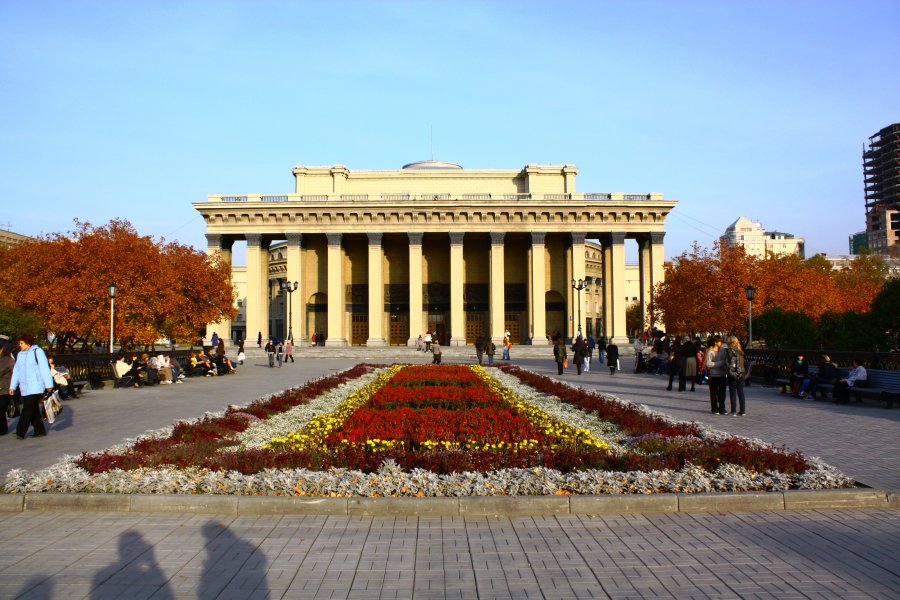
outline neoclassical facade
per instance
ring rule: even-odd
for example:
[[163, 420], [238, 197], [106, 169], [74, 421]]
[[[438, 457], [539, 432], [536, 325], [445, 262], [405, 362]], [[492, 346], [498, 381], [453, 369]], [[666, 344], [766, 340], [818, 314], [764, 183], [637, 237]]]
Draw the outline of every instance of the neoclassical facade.
[[[367, 345], [413, 345], [418, 335], [431, 330], [444, 345], [466, 345], [484, 334], [499, 342], [508, 330], [514, 343], [544, 345], [551, 331], [570, 337], [589, 322], [594, 334], [626, 341], [625, 244], [629, 238], [638, 242], [639, 301], [645, 306], [651, 301], [652, 286], [663, 278], [664, 220], [676, 203], [657, 194], [587, 193], [575, 191], [575, 166], [528, 165], [520, 170], [468, 170], [451, 163], [425, 161], [392, 171], [352, 171], [343, 166], [294, 167], [295, 192], [281, 195], [212, 195], [194, 205], [206, 221], [208, 249], [230, 260], [234, 241], [247, 242], [246, 291], [240, 307], [245, 323], [245, 339], [274, 335], [272, 311], [280, 280], [298, 284], [288, 296], [291, 332], [296, 339], [309, 339], [313, 333], [325, 334], [328, 346]], [[222, 336], [231, 336], [231, 322], [210, 325]], [[579, 295], [572, 281], [592, 281]], [[594, 306], [597, 316], [587, 313]]]

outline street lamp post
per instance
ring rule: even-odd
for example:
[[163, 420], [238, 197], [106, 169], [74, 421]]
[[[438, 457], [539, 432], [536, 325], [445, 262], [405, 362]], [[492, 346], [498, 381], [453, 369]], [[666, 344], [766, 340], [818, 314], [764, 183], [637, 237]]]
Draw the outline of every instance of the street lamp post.
[[115, 283], [111, 283], [108, 287], [108, 291], [110, 299], [110, 334], [109, 351], [111, 355], [114, 351], [114, 300], [117, 293], [117, 287]]
[[581, 292], [586, 286], [590, 285], [590, 281], [586, 281], [582, 279], [576, 280], [572, 279], [572, 287], [577, 293], [577, 332], [578, 336], [582, 336], [581, 319]]
[[288, 281], [284, 280], [280, 284], [281, 289], [286, 292], [286, 297], [288, 305], [288, 338], [293, 342], [292, 329], [292, 303], [291, 301], [292, 295], [298, 288], [298, 282], [296, 281], [292, 284]]
[[755, 288], [748, 285], [745, 290], [749, 306], [748, 319], [749, 338], [748, 339], [748, 349], [752, 348], [752, 304], [755, 294]]

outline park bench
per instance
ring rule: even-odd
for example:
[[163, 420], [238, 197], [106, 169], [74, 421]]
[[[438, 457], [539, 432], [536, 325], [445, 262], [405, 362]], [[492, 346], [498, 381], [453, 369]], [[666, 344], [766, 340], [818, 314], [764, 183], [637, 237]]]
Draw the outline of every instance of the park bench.
[[[885, 408], [892, 408], [895, 402], [900, 403], [900, 371], [873, 369], [868, 369], [866, 385], [849, 387], [849, 392], [856, 402], [861, 402], [865, 399], [873, 399], [885, 402]], [[833, 398], [834, 384], [819, 384], [816, 391], [821, 393], [823, 400], [830, 393]], [[780, 389], [785, 394], [790, 385], [790, 378], [776, 378], [776, 384]], [[838, 378], [845, 377], [847, 373], [847, 369], [839, 369]], [[814, 376], [817, 367], [811, 366], [809, 372], [810, 376]]]

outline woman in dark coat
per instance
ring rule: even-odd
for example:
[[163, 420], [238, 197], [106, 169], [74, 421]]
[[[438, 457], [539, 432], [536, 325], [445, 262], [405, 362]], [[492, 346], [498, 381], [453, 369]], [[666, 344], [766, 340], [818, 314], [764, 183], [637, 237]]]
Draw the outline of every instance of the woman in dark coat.
[[586, 352], [586, 347], [581, 336], [578, 336], [575, 341], [572, 347], [573, 355], [573, 360], [575, 364], [578, 376], [582, 373], [583, 365]]
[[682, 341], [680, 352], [679, 391], [681, 392], [686, 391], [686, 383], [689, 378], [691, 384], [691, 391], [695, 391], [695, 383], [697, 372], [697, 356], [698, 350], [696, 346], [689, 337], [685, 336]]
[[614, 375], [618, 367], [619, 351], [618, 347], [614, 342], [610, 341], [607, 345], [606, 350], [608, 365], [609, 366], [611, 375]]
[[557, 365], [559, 375], [563, 375], [564, 361], [566, 360], [567, 356], [566, 346], [562, 337], [556, 337], [556, 343], [553, 348], [554, 352], [554, 358]]

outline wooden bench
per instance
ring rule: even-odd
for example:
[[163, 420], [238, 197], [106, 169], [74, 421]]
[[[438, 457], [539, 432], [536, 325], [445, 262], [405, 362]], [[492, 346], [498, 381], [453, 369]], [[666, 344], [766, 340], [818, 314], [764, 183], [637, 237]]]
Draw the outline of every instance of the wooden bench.
[[849, 392], [856, 402], [862, 402], [864, 398], [879, 400], [885, 402], [885, 408], [893, 408], [894, 401], [900, 403], [900, 371], [893, 371], [872, 369], [867, 371], [867, 385], [861, 387], [855, 386], [849, 387]]
[[[865, 399], [873, 399], [885, 402], [885, 408], [892, 408], [895, 402], [900, 403], [900, 371], [895, 371], [875, 369], [868, 369], [866, 385], [849, 387], [849, 393], [858, 404]], [[818, 384], [815, 391], [821, 393], [822, 399], [826, 399], [829, 394], [834, 395], [834, 384]], [[775, 378], [776, 386], [780, 387], [782, 393], [786, 393], [790, 385], [790, 378]], [[846, 377], [847, 369], [838, 369], [838, 378]], [[809, 376], [815, 376], [816, 367], [810, 367]]]

